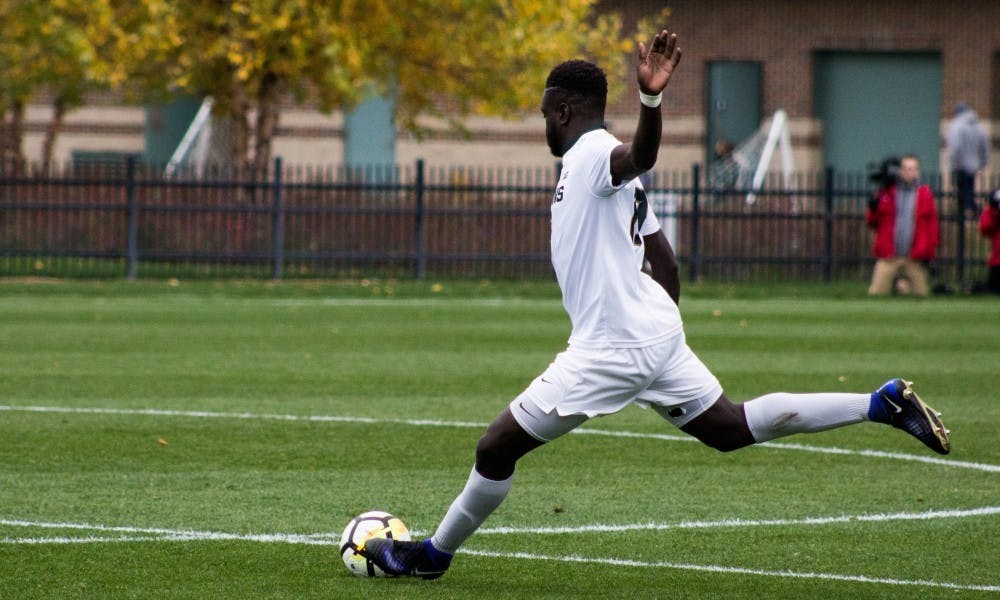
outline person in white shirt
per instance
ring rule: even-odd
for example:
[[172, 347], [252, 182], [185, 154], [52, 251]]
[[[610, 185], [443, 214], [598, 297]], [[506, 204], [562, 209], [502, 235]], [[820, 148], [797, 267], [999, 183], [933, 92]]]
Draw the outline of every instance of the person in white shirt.
[[976, 209], [975, 196], [975, 182], [977, 174], [988, 165], [990, 144], [989, 136], [973, 110], [962, 101], [955, 107], [954, 118], [947, 128], [945, 137], [948, 157], [952, 172], [959, 209], [970, 214]]
[[[373, 538], [358, 550], [388, 574], [434, 579], [446, 572], [456, 551], [507, 497], [517, 461], [525, 454], [597, 416], [615, 413], [632, 403], [651, 408], [681, 430], [723, 452], [795, 433], [818, 431], [869, 420], [887, 423], [909, 432], [940, 454], [950, 451], [947, 433], [937, 414], [922, 403], [902, 379], [893, 379], [871, 394], [822, 393], [804, 394], [773, 393], [738, 405], [729, 401], [717, 379], [686, 345], [679, 308], [680, 280], [677, 260], [652, 211], [638, 177], [654, 166], [662, 134], [661, 97], [682, 56], [676, 35], [661, 31], [647, 48], [640, 43], [636, 70], [640, 93], [639, 119], [632, 142], [623, 144], [603, 128], [607, 88], [606, 76], [595, 64], [578, 60], [558, 64], [549, 74], [541, 104], [549, 149], [564, 161], [552, 202], [551, 258], [572, 326], [567, 349], [491, 422], [476, 448], [475, 463], [464, 489], [452, 503], [432, 537], [418, 542]], [[644, 258], [651, 266], [650, 274], [642, 272]]]

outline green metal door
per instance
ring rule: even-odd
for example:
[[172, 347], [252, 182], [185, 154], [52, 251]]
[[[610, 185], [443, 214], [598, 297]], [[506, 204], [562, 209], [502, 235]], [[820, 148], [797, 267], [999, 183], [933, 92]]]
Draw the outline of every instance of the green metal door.
[[381, 180], [388, 176], [390, 170], [396, 163], [395, 147], [396, 141], [395, 116], [395, 99], [392, 95], [380, 96], [372, 94], [366, 99], [345, 115], [344, 148], [345, 166], [354, 169], [360, 169]]
[[724, 141], [736, 146], [754, 133], [760, 125], [762, 110], [761, 90], [762, 72], [761, 63], [748, 61], [713, 61], [708, 64], [708, 70], [706, 98], [706, 163], [710, 164], [714, 157], [717, 142]]
[[162, 167], [168, 162], [196, 115], [201, 104], [201, 99], [189, 97], [183, 97], [163, 104], [147, 105], [145, 109], [145, 154], [144, 158], [146, 162]]
[[815, 56], [814, 108], [816, 117], [822, 121], [824, 163], [842, 172], [862, 172], [885, 156], [913, 153], [920, 157], [925, 180], [939, 172], [941, 101], [941, 58], [939, 53], [869, 52], [832, 52], [818, 52]]

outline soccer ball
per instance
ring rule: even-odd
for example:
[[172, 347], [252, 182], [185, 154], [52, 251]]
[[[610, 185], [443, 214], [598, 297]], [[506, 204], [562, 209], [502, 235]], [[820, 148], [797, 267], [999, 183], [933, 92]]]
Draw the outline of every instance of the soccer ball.
[[374, 564], [356, 551], [370, 538], [386, 538], [407, 541], [411, 540], [408, 529], [400, 519], [386, 512], [380, 511], [370, 511], [361, 514], [351, 520], [344, 530], [340, 540], [340, 550], [343, 562], [354, 576], [371, 577], [386, 577], [385, 573]]

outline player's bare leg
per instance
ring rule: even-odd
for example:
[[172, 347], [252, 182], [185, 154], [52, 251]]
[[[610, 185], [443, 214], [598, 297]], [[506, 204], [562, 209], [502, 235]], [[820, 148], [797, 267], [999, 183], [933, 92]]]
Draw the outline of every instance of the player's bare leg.
[[711, 447], [724, 452], [730, 451], [754, 444], [756, 441], [748, 426], [742, 405], [733, 404], [723, 393], [714, 404], [680, 429]]
[[871, 394], [831, 393], [812, 393], [802, 394], [776, 393], [768, 394], [739, 405], [733, 403], [723, 394], [712, 406], [681, 429], [708, 445], [721, 451], [729, 451], [797, 433], [816, 432], [866, 421], [878, 422], [891, 425], [912, 435], [936, 452], [946, 454], [950, 452], [950, 439], [938, 413], [923, 402], [912, 390], [911, 384], [900, 379], [892, 379]]
[[521, 457], [544, 443], [528, 434], [515, 419], [511, 413], [510, 408], [506, 407], [493, 421], [477, 444], [475, 469], [484, 477], [494, 480], [504, 480], [512, 476], [517, 462]]

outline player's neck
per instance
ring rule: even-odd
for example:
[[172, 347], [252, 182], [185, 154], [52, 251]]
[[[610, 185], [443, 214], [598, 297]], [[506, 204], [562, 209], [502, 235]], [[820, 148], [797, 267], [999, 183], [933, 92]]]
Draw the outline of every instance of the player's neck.
[[569, 151], [572, 146], [585, 134], [595, 130], [606, 128], [605, 123], [602, 121], [589, 123], [581, 126], [572, 134], [568, 138], [567, 142], [562, 149], [562, 155]]

